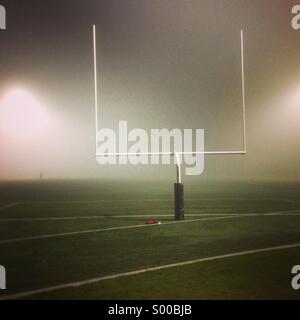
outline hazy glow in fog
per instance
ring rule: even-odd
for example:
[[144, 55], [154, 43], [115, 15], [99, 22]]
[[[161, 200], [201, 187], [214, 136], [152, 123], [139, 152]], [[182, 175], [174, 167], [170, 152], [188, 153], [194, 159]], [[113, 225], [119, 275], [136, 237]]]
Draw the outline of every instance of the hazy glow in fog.
[[275, 113], [273, 117], [275, 116], [278, 125], [282, 124], [282, 132], [287, 132], [295, 130], [299, 131], [300, 123], [300, 86], [298, 85], [291, 89], [286, 91], [287, 92], [280, 100]]
[[296, 112], [300, 115], [300, 86], [296, 88], [290, 93], [289, 103], [291, 111], [295, 111]]
[[41, 137], [41, 136], [47, 129], [49, 121], [49, 116], [44, 106], [40, 104], [38, 100], [28, 91], [24, 89], [10, 89], [4, 96], [0, 103], [0, 130], [9, 138], [13, 140], [24, 140], [34, 142]]

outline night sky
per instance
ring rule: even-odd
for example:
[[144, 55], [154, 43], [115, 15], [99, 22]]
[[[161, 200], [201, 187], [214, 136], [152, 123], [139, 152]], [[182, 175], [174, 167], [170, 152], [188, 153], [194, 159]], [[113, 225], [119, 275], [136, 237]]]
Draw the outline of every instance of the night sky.
[[4, 129], [0, 118], [0, 180], [15, 179], [35, 179], [42, 171], [46, 178], [57, 178], [138, 177], [143, 178], [174, 177], [174, 168], [170, 166], [98, 166], [94, 157], [93, 71], [92, 57], [92, 24], [97, 25], [97, 35], [100, 103], [100, 126], [116, 128], [119, 120], [128, 120], [130, 128], [205, 128], [205, 150], [241, 149], [242, 144], [240, 70], [240, 28], [245, 30], [245, 52], [248, 153], [247, 157], [235, 156], [206, 158], [204, 178], [227, 178], [300, 180], [300, 153], [299, 144], [300, 122], [300, 32], [291, 28], [291, 7], [298, 1], [276, 0], [110, 0], [61, 1], [0, 0], [0, 4], [7, 8], [7, 30], [0, 30], [0, 117], [7, 92], [16, 88], [22, 88], [35, 97], [47, 112], [49, 123], [43, 134], [27, 140], [21, 133], [11, 137]]

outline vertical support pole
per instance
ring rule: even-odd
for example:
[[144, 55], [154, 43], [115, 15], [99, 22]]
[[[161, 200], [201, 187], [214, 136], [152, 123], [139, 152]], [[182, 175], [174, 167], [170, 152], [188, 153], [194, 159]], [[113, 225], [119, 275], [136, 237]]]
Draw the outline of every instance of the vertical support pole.
[[181, 169], [180, 158], [177, 152], [173, 155], [175, 156], [176, 166], [177, 177], [177, 181], [174, 185], [175, 206], [175, 220], [180, 221], [184, 220], [184, 185], [181, 181]]
[[245, 105], [245, 75], [244, 56], [244, 33], [242, 28], [241, 33], [241, 65], [242, 77], [241, 81], [242, 89], [242, 101], [243, 119], [243, 149], [246, 153], [247, 152], [246, 139], [246, 114], [245, 110], [246, 106]]
[[98, 88], [97, 69], [97, 54], [96, 35], [96, 27], [97, 26], [93, 25], [93, 51], [94, 71], [94, 102], [95, 122], [95, 152], [97, 153], [98, 140], [97, 136], [98, 132]]

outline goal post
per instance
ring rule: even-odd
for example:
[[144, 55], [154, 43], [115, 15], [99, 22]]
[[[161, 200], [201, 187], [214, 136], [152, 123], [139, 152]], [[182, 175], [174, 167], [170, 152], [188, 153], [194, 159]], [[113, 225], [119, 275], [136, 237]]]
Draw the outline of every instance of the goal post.
[[112, 157], [110, 156], [118, 157], [141, 156], [151, 156], [158, 155], [162, 156], [166, 155], [173, 156], [175, 159], [177, 179], [174, 184], [175, 216], [175, 220], [184, 220], [185, 215], [184, 208], [184, 185], [182, 181], [180, 155], [188, 155], [195, 156], [199, 155], [208, 156], [242, 155], [246, 155], [247, 151], [246, 126], [246, 113], [245, 90], [244, 44], [244, 33], [242, 28], [240, 32], [240, 43], [241, 65], [241, 84], [242, 106], [242, 148], [239, 150], [207, 151], [201, 151], [197, 150], [188, 152], [177, 152], [176, 150], [168, 152], [142, 152], [130, 153], [132, 152], [99, 153], [97, 149], [98, 143], [97, 135], [99, 128], [99, 123], [98, 118], [99, 114], [98, 105], [98, 82], [97, 59], [96, 27], [94, 24], [92, 29], [93, 37], [93, 53], [94, 75], [94, 104], [95, 126], [95, 154], [96, 158], [101, 157]]

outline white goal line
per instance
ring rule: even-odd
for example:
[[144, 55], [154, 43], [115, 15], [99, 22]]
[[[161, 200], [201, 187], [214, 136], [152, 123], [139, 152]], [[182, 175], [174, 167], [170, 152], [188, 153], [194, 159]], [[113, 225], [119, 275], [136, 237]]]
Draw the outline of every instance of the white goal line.
[[177, 262], [171, 264], [155, 266], [137, 270], [104, 276], [89, 279], [67, 283], [63, 284], [39, 289], [2, 296], [0, 299], [4, 300], [11, 299], [18, 299], [59, 290], [71, 288], [77, 288], [86, 285], [93, 284], [104, 281], [109, 280], [114, 280], [120, 278], [142, 274], [149, 272], [153, 272], [167, 269], [186, 266], [204, 262], [207, 262], [231, 258], [242, 256], [268, 252], [285, 250], [292, 249], [300, 247], [300, 243], [294, 243], [292, 244], [280, 245], [269, 247], [255, 249], [235, 252], [215, 256], [207, 257], [200, 258], [196, 259]]
[[26, 241], [43, 239], [47, 239], [61, 237], [79, 235], [112, 231], [117, 231], [133, 229], [160, 227], [170, 225], [185, 224], [195, 222], [234, 219], [246, 218], [255, 217], [261, 217], [284, 216], [299, 216], [300, 214], [296, 215], [299, 210], [295, 210], [295, 212], [291, 211], [287, 211], [264, 213], [241, 214], [237, 214], [220, 216], [207, 217], [203, 218], [191, 219], [179, 221], [171, 221], [165, 222], [161, 224], [144, 224], [132, 225], [94, 229], [78, 231], [52, 234], [48, 234], [19, 238], [15, 238], [0, 240], [0, 244], [6, 244]]

